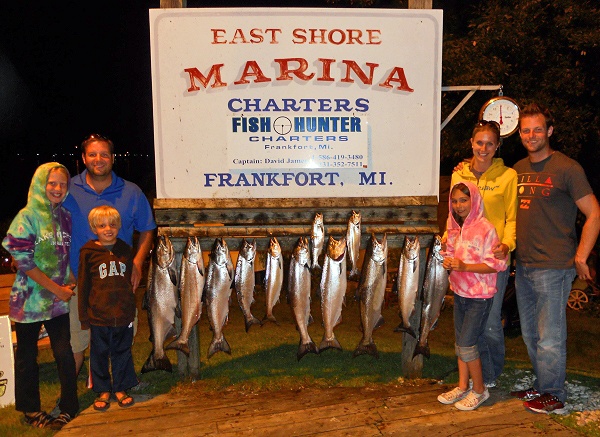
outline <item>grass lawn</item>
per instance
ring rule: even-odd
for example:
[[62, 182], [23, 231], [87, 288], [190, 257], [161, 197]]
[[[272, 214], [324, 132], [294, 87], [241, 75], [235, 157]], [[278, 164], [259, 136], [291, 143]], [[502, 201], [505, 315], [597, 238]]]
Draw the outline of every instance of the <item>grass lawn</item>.
[[[347, 304], [342, 313], [343, 321], [334, 331], [344, 350], [327, 350], [320, 355], [308, 354], [299, 363], [296, 359], [299, 336], [294, 326], [290, 307], [287, 303], [284, 290], [281, 302], [273, 309], [280, 325], [253, 326], [246, 334], [241, 312], [235, 300], [230, 308], [229, 324], [223, 330], [232, 350], [232, 356], [220, 352], [207, 361], [206, 355], [212, 334], [209, 328], [205, 308], [200, 323], [201, 378], [195, 381], [162, 371], [148, 373], [140, 376], [143, 388], [135, 393], [158, 394], [173, 391], [189, 394], [223, 390], [236, 390], [251, 391], [289, 389], [301, 387], [360, 386], [373, 384], [406, 383], [401, 374], [401, 353], [402, 335], [392, 332], [399, 322], [396, 306], [384, 309], [385, 325], [375, 332], [374, 337], [380, 356], [378, 360], [370, 356], [351, 357], [361, 337], [358, 304], [351, 299], [353, 288], [349, 287]], [[568, 311], [569, 336], [568, 345], [568, 379], [576, 378], [597, 389], [600, 385], [600, 368], [598, 361], [600, 346], [600, 319], [587, 312]], [[437, 328], [430, 334], [431, 359], [424, 359], [423, 378], [451, 381], [457, 380], [452, 311], [450, 307], [442, 312]], [[50, 350], [40, 351], [42, 409], [50, 411], [54, 406], [59, 390], [55, 367]], [[501, 382], [502, 389], [509, 390], [512, 383], [510, 375], [516, 369], [531, 369], [524, 345], [520, 336], [506, 339], [507, 375]], [[22, 415], [9, 406], [0, 410], [0, 435], [52, 435], [53, 431], [33, 429], [21, 423]], [[139, 326], [133, 350], [136, 370], [140, 370], [151, 350], [146, 312], [140, 309], [144, 288], [138, 290]], [[314, 301], [312, 314], [316, 322], [308, 328], [313, 340], [318, 346], [322, 337], [320, 302]], [[78, 379], [81, 409], [89, 408], [96, 395], [85, 388], [85, 374]], [[265, 295], [257, 285], [256, 302], [253, 306], [253, 314], [261, 320], [265, 313]], [[176, 352], [169, 350], [168, 355], [176, 369]], [[587, 431], [587, 435], [599, 435], [597, 426]], [[561, 419], [574, 427], [575, 419]]]

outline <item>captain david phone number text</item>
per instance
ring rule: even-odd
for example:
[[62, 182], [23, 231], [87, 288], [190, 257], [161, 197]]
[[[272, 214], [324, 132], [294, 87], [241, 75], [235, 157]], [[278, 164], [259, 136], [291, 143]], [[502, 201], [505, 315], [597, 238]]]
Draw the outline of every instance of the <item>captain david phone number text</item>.
[[321, 155], [313, 156], [313, 160], [317, 162], [319, 167], [346, 167], [350, 168], [355, 167], [363, 167], [363, 155], [359, 154], [337, 155]]

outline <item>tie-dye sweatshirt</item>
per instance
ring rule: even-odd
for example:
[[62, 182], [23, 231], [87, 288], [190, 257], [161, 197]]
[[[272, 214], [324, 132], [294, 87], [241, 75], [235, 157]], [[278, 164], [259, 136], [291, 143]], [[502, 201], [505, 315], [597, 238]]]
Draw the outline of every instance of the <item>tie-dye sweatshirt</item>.
[[[477, 186], [467, 181], [460, 181], [469, 188], [471, 203], [471, 209], [464, 221], [462, 227], [458, 224], [453, 215], [451, 193], [449, 204], [449, 214], [447, 224], [447, 230], [448, 234], [446, 252], [443, 256], [457, 258], [467, 264], [478, 264], [483, 263], [497, 271], [503, 271], [507, 268], [506, 260], [499, 260], [494, 257], [492, 250], [500, 242], [494, 227], [483, 215], [483, 202]], [[453, 292], [460, 296], [468, 298], [491, 298], [497, 292], [496, 285], [497, 273], [478, 273], [451, 271], [449, 278]]]
[[29, 189], [27, 204], [14, 218], [2, 243], [12, 256], [17, 268], [16, 278], [11, 291], [9, 305], [9, 316], [12, 321], [26, 323], [48, 320], [69, 312], [69, 303], [61, 300], [55, 295], [27, 276], [25, 272], [37, 267], [57, 284], [63, 285], [67, 283], [70, 275], [69, 252], [71, 241], [71, 216], [61, 203], [53, 208], [46, 194], [46, 185], [50, 171], [55, 168], [64, 166], [55, 162], [42, 164], [35, 172]]

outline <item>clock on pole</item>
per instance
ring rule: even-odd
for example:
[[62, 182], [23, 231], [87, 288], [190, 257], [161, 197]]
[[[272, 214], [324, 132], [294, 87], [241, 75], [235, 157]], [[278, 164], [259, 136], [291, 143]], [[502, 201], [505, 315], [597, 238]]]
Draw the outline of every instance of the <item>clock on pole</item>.
[[501, 95], [487, 101], [482, 107], [479, 114], [479, 120], [495, 121], [499, 123], [500, 129], [500, 136], [503, 138], [511, 135], [518, 130], [519, 116], [519, 107], [515, 100], [505, 96]]

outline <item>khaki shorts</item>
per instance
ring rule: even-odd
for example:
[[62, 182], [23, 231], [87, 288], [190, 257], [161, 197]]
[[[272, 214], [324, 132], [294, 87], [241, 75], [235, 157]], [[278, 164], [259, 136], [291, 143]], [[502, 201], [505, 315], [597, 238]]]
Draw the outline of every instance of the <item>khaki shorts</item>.
[[[81, 329], [81, 323], [79, 319], [78, 304], [78, 287], [74, 288], [75, 295], [70, 299], [69, 303], [70, 309], [69, 313], [70, 323], [71, 345], [73, 353], [80, 353], [85, 351], [89, 345], [90, 341], [90, 329], [85, 330]], [[138, 321], [138, 311], [136, 307], [136, 312], [133, 324], [133, 335], [136, 336]]]

